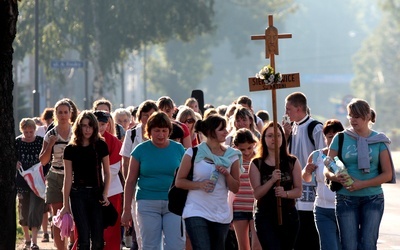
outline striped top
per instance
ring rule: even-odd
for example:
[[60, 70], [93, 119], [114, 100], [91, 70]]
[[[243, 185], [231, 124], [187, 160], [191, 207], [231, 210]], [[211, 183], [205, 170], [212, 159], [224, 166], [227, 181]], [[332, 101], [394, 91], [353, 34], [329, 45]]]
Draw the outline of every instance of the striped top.
[[250, 162], [244, 160], [243, 163], [244, 172], [240, 175], [240, 185], [239, 190], [235, 195], [234, 199], [233, 200], [233, 211], [236, 212], [253, 212], [254, 200], [253, 190], [252, 189], [250, 184], [249, 175], [248, 171], [249, 169]]

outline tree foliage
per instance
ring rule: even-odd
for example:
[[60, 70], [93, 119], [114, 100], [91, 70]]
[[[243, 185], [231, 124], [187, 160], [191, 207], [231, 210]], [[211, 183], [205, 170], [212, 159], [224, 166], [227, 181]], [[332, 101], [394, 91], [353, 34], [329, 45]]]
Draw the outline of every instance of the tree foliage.
[[[243, 63], [239, 60], [251, 54], [250, 37], [252, 30], [261, 30], [265, 27], [268, 13], [276, 13], [275, 20], [279, 20], [289, 13], [296, 10], [296, 4], [291, 0], [280, 1], [250, 0], [239, 1], [235, 0], [228, 1], [218, 0], [215, 4], [214, 32], [196, 37], [193, 42], [187, 43], [176, 40], [160, 46], [155, 54], [151, 55], [148, 64], [148, 74], [149, 91], [156, 96], [168, 94], [178, 103], [183, 103], [190, 94], [192, 90], [198, 88], [200, 83], [206, 81], [213, 71], [217, 71], [220, 78], [216, 81], [212, 80], [202, 89], [207, 93], [207, 97], [215, 102], [230, 103], [240, 92], [247, 91], [247, 86], [239, 72], [246, 74], [250, 67], [254, 68], [254, 64], [247, 64], [248, 67], [243, 68]], [[234, 56], [227, 58], [219, 58], [224, 64], [212, 65], [211, 61], [218, 56], [219, 50], [225, 50]]]
[[400, 70], [400, 52], [396, 49], [400, 47], [400, 2], [392, 0], [388, 0], [381, 3], [381, 7], [384, 12], [379, 24], [369, 37], [364, 41], [363, 45], [357, 54], [354, 59], [355, 67], [355, 76], [352, 85], [358, 97], [369, 100], [372, 107], [376, 110], [378, 115], [377, 126], [385, 131], [391, 132], [400, 123], [400, 117], [393, 115], [397, 112], [397, 108], [400, 104], [400, 100], [397, 95], [400, 90], [398, 83], [398, 73]]
[[[80, 1], [74, 0], [40, 1], [40, 25], [41, 29], [40, 40], [40, 60], [48, 76], [54, 75], [50, 69], [51, 60], [64, 58], [67, 51], [75, 51], [80, 55], [80, 59], [89, 61], [95, 70], [94, 82], [97, 94], [102, 95], [106, 75], [115, 70], [121, 61], [125, 60], [128, 52], [139, 48], [143, 45], [164, 43], [173, 38], [184, 41], [189, 41], [195, 36], [212, 30], [213, 6], [213, 0], [203, 0], [199, 1], [193, 0], [172, 1], [154, 0], [150, 1], [132, 0], [128, 1], [122, 0], [103, 1], [91, 0]], [[28, 0], [21, 3], [21, 15], [20, 26], [15, 45], [18, 52], [16, 58], [21, 59], [28, 53], [33, 51], [34, 34], [32, 33], [34, 22], [34, 0]]]

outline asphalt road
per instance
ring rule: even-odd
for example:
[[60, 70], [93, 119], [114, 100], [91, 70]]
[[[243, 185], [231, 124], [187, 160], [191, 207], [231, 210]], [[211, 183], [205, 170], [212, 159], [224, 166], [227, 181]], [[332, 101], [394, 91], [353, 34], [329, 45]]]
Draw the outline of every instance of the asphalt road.
[[400, 249], [400, 198], [400, 152], [393, 152], [392, 156], [396, 170], [397, 176], [397, 184], [384, 184], [383, 186], [385, 198], [385, 206], [383, 218], [381, 223], [379, 240], [378, 241], [378, 250], [385, 250]]
[[[380, 234], [377, 246], [378, 250], [392, 250], [396, 249], [400, 250], [400, 151], [392, 152], [392, 155], [397, 175], [397, 184], [384, 184], [383, 186], [385, 198], [385, 208], [383, 218], [381, 224], [380, 230]], [[53, 240], [51, 238], [49, 243], [42, 243], [40, 242], [42, 235], [40, 232], [38, 239], [38, 245], [41, 250], [52, 250], [56, 249], [53, 244]], [[18, 242], [16, 249], [23, 249], [23, 242]]]

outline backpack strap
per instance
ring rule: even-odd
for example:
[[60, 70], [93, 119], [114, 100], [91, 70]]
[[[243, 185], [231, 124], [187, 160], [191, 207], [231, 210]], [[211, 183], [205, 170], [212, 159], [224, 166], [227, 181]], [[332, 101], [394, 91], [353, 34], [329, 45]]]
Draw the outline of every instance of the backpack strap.
[[120, 125], [116, 123], [115, 126], [117, 137], [120, 141], [122, 137], [121, 129]]
[[307, 128], [308, 135], [309, 139], [314, 147], [315, 147], [315, 141], [313, 137], [313, 131], [316, 126], [316, 125], [321, 124], [322, 126], [322, 123], [316, 120], [314, 120], [310, 122]]
[[337, 152], [338, 154], [337, 155], [340, 160], [343, 161], [342, 156], [342, 150], [344, 138], [344, 134], [343, 132], [339, 132], [338, 135], [338, 152]]
[[191, 160], [191, 168], [188, 175], [187, 179], [192, 180], [193, 180], [193, 173], [195, 158], [197, 154], [198, 148], [197, 146], [193, 147], [192, 148], [193, 152]]
[[133, 144], [134, 142], [134, 140], [136, 136], [136, 124], [135, 126], [131, 128], [131, 140]]

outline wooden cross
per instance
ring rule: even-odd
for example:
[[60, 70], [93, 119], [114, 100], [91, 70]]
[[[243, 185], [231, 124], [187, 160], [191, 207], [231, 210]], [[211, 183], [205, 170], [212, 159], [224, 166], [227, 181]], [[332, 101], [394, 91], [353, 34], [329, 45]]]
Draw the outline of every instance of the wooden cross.
[[[273, 121], [274, 123], [274, 141], [277, 142], [278, 140], [277, 113], [276, 89], [281, 89], [285, 88], [298, 87], [300, 86], [300, 78], [299, 73], [292, 73], [288, 74], [282, 74], [282, 80], [280, 83], [268, 84], [264, 83], [264, 80], [254, 77], [249, 78], [249, 88], [251, 92], [255, 91], [272, 90]], [[265, 40], [265, 58], [270, 58], [270, 65], [276, 73], [275, 62], [275, 55], [279, 55], [278, 39], [285, 38], [292, 38], [292, 34], [278, 34], [277, 28], [273, 26], [273, 16], [269, 14], [268, 19], [268, 28], [265, 29], [265, 35], [255, 35], [251, 36], [251, 40]], [[277, 197], [278, 222], [280, 226], [282, 224], [282, 220], [281, 201], [280, 197]], [[279, 147], [278, 143], [275, 143], [275, 168], [279, 170]], [[279, 179], [276, 184], [278, 186], [281, 184]], [[285, 138], [283, 134], [281, 138]]]

